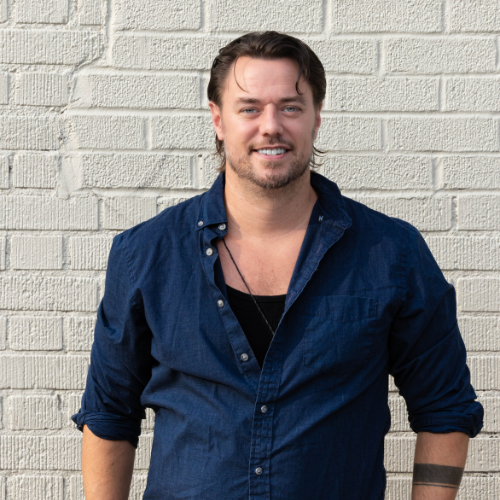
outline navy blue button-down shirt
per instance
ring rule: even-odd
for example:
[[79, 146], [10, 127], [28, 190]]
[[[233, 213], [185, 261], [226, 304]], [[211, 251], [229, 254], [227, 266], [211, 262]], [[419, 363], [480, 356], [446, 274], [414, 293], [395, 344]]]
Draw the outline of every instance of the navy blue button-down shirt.
[[483, 410], [470, 384], [465, 348], [457, 326], [455, 290], [445, 279], [419, 232], [407, 223], [384, 215], [342, 196], [334, 183], [313, 172], [310, 181], [319, 198], [314, 208], [288, 290], [284, 312], [261, 369], [229, 304], [216, 244], [227, 232], [227, 219], [223, 200], [224, 178], [221, 174], [208, 192], [177, 205], [115, 237], [109, 258], [104, 297], [99, 307], [90, 367], [80, 412], [72, 417], [81, 429], [84, 423], [98, 436], [108, 439], [127, 439], [136, 447], [145, 406], [155, 410], [154, 439], [145, 499], [316, 500], [383, 500], [386, 481], [383, 463], [384, 436], [389, 431], [388, 378], [391, 373], [408, 407], [410, 425], [414, 431], [446, 432], [460, 431], [474, 437], [482, 427]]

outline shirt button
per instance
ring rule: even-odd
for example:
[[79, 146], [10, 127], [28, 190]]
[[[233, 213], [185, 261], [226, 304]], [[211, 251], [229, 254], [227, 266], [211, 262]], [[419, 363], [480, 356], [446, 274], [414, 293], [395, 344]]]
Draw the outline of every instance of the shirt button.
[[199, 227], [203, 226], [204, 222], [205, 221], [199, 221], [198, 224]]
[[206, 253], [207, 256], [212, 256], [214, 252], [212, 248], [207, 248]]
[[257, 467], [255, 470], [256, 475], [260, 475], [264, 472], [263, 471], [262, 467]]
[[219, 307], [220, 308], [224, 307], [224, 301], [219, 299], [217, 302], [217, 304]]
[[266, 413], [268, 411], [268, 407], [266, 405], [262, 405], [264, 406], [261, 406], [261, 411], [262, 413]]
[[220, 231], [224, 231], [226, 228], [226, 224], [222, 223], [224, 224], [220, 224], [218, 227], [218, 228]]
[[248, 354], [244, 353], [243, 352], [240, 356], [241, 361], [245, 361], [244, 362], [248, 361], [249, 357]]

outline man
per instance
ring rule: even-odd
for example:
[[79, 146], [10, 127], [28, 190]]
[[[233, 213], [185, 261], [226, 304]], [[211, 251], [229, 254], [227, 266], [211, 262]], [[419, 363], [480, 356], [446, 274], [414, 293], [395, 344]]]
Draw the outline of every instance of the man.
[[90, 368], [81, 410], [73, 418], [83, 431], [83, 474], [87, 500], [127, 498], [144, 406], [155, 410], [155, 431], [145, 499], [383, 500], [386, 483], [383, 461], [384, 437], [389, 429], [388, 376], [391, 372], [408, 406], [411, 427], [418, 435], [415, 458], [413, 500], [455, 498], [465, 463], [468, 441], [482, 429], [482, 407], [475, 400], [457, 322], [454, 289], [445, 280], [418, 231], [405, 222], [387, 217], [342, 196], [334, 183], [310, 170], [326, 86], [324, 70], [317, 56], [303, 42], [281, 33], [250, 33], [226, 45], [213, 63], [208, 93], [222, 172], [209, 191], [172, 208], [115, 237], [109, 259], [105, 295], [99, 308]]

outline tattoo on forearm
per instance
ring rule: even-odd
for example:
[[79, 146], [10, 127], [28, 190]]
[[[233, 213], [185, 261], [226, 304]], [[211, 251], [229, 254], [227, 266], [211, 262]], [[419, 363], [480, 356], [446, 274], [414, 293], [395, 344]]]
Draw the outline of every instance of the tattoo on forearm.
[[464, 469], [463, 468], [433, 464], [422, 464], [414, 464], [413, 479], [413, 485], [431, 486], [455, 489], [459, 488]]

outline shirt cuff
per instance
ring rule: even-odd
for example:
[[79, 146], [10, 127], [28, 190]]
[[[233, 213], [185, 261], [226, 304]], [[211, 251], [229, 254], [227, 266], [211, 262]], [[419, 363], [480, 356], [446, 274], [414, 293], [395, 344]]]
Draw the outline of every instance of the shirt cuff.
[[466, 433], [469, 437], [473, 438], [479, 433], [483, 426], [483, 421], [484, 411], [482, 406], [478, 401], [471, 404], [465, 404], [453, 410], [449, 411], [432, 412], [424, 413], [414, 416], [410, 415], [409, 420], [411, 429], [417, 433], [421, 431], [437, 433], [446, 433], [458, 431]]
[[87, 425], [91, 432], [100, 438], [110, 440], [128, 440], [136, 449], [138, 444], [138, 438], [141, 432], [141, 421], [134, 420], [115, 414], [100, 412], [93, 412], [85, 410], [79, 412], [73, 415], [71, 418], [79, 430], [83, 432], [83, 426]]

